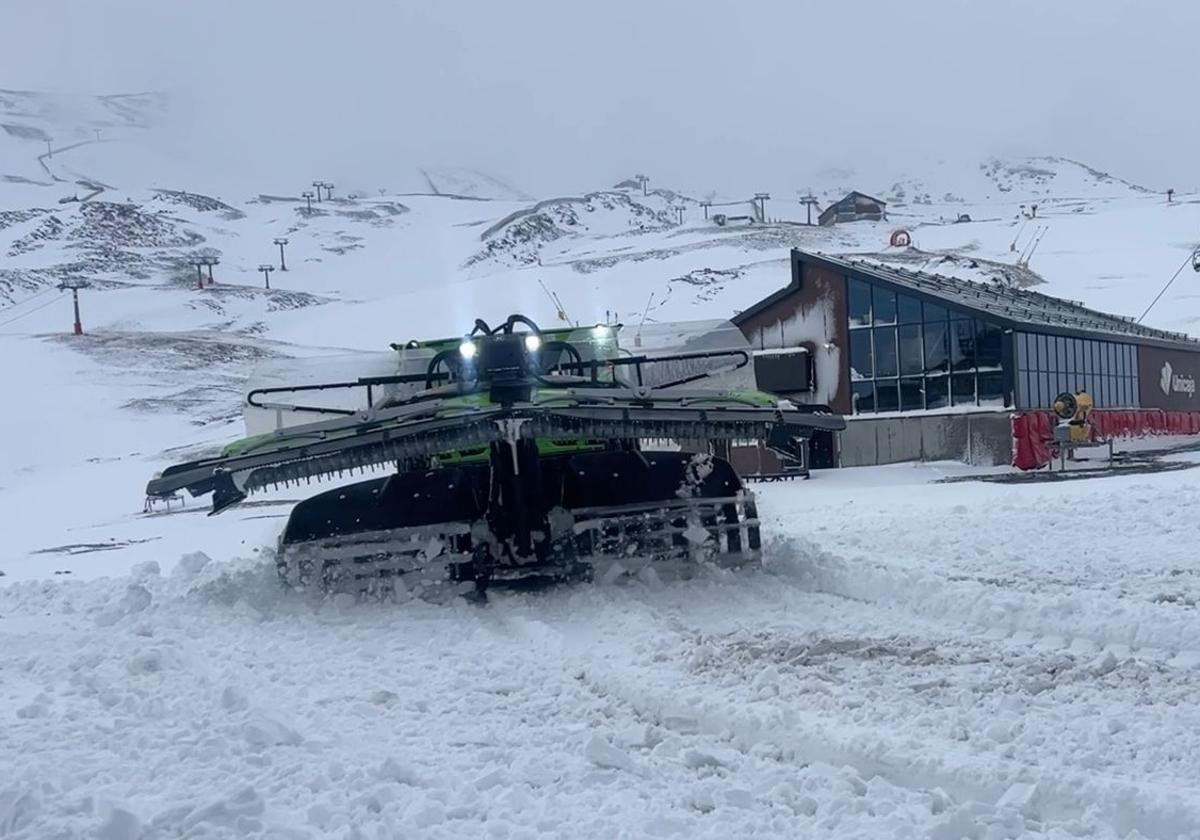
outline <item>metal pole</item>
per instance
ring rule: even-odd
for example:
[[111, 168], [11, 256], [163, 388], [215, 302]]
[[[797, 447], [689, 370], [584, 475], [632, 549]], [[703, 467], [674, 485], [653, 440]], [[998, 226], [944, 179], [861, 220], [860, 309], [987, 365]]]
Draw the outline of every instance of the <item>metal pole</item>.
[[269, 273], [274, 270], [274, 266], [264, 264], [259, 266], [259, 271], [263, 273], [264, 276], [265, 288], [270, 291], [269, 277]]
[[77, 280], [75, 281], [65, 281], [59, 284], [58, 289], [63, 290], [68, 289], [72, 291], [74, 320], [73, 325], [73, 334], [77, 336], [83, 335], [83, 331], [81, 319], [79, 297], [78, 293], [80, 289], [90, 287], [90, 282]]
[[325, 185], [320, 181], [315, 181], [311, 183], [317, 191], [316, 195], [318, 203], [322, 202], [321, 193], [321, 187]]
[[196, 262], [195, 265], [197, 269], [198, 278], [197, 285], [198, 290], [204, 290], [203, 262]]
[[276, 238], [273, 243], [279, 245], [280, 255], [280, 271], [287, 271], [285, 260], [284, 246], [288, 243], [288, 238]]
[[308, 191], [306, 191], [301, 194], [306, 201], [307, 205], [306, 211], [310, 216], [312, 212], [312, 203], [313, 193]]

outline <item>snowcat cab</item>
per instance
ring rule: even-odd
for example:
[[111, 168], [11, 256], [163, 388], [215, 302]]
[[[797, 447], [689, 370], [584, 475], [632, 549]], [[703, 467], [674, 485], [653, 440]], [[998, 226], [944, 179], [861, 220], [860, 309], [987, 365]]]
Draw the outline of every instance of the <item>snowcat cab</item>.
[[[297, 503], [282, 533], [277, 559], [280, 575], [289, 584], [355, 592], [384, 592], [398, 585], [461, 584], [481, 594], [492, 582], [558, 581], [637, 571], [645, 566], [684, 572], [705, 561], [733, 567], [758, 561], [760, 538], [754, 500], [728, 462], [712, 454], [714, 442], [757, 438], [782, 454], [794, 456], [815, 430], [841, 430], [846, 422], [823, 406], [798, 406], [755, 389], [750, 348], [739, 330], [727, 322], [645, 326], [628, 341], [620, 324], [542, 331], [529, 319], [515, 314], [494, 329], [479, 319], [466, 337], [395, 345], [399, 371], [336, 381], [254, 387], [245, 398], [249, 437], [228, 446], [218, 456], [170, 467], [149, 482], [146, 495], [159, 498], [185, 488], [194, 496], [213, 493], [213, 514], [237, 504], [255, 490], [393, 464], [394, 473], [331, 489]], [[330, 399], [353, 392], [359, 402]]]

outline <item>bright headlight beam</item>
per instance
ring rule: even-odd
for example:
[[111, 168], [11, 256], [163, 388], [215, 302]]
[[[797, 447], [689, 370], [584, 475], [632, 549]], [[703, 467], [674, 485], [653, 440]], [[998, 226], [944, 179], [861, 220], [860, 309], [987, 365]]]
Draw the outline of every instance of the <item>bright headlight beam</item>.
[[534, 334], [527, 334], [524, 339], [524, 344], [528, 352], [533, 353], [539, 349], [542, 343], [540, 337]]
[[609, 328], [607, 325], [597, 324], [592, 331], [593, 337], [600, 338], [606, 336], [609, 332]]
[[476, 354], [476, 347], [474, 343], [469, 341], [463, 341], [459, 347], [459, 352], [463, 359], [468, 360], [472, 359]]

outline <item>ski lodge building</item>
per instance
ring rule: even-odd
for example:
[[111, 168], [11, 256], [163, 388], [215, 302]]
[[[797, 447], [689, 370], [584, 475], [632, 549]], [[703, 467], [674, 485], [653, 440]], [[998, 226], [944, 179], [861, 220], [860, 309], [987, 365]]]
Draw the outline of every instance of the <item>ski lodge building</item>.
[[1200, 341], [1182, 334], [1147, 328], [1125, 317], [1101, 313], [1073, 302], [1026, 290], [1001, 287], [860, 260], [792, 250], [790, 284], [732, 318], [757, 350], [755, 363], [761, 386], [799, 402], [825, 404], [848, 417], [848, 427], [837, 440], [814, 438], [810, 455], [812, 467], [869, 465], [914, 460], [962, 459], [975, 464], [1012, 464], [1021, 445], [1019, 417], [1048, 413], [1057, 394], [1085, 389], [1095, 400], [1095, 415], [1127, 435], [1144, 426], [1153, 431], [1200, 431]]
[[852, 191], [840, 200], [832, 204], [819, 214], [818, 220], [819, 226], [827, 226], [835, 224], [863, 220], [871, 220], [878, 221], [886, 219], [886, 202], [872, 197], [857, 191]]

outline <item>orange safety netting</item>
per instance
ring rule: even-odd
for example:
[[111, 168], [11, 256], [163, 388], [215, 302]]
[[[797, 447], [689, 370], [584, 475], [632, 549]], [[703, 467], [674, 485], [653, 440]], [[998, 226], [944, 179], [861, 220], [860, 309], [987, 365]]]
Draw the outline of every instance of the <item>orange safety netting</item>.
[[[1167, 411], [1146, 409], [1096, 410], [1089, 415], [1098, 436], [1105, 439], [1142, 437], [1156, 435], [1200, 435], [1200, 412]], [[1013, 466], [1023, 470], [1039, 469], [1050, 462], [1057, 455], [1052, 433], [1059, 420], [1051, 411], [1032, 411], [1012, 414], [1013, 452]]]

